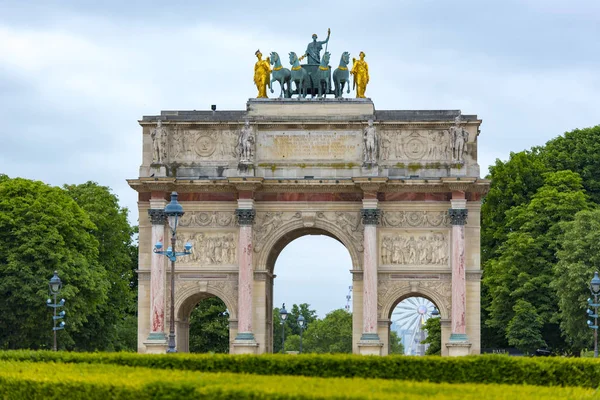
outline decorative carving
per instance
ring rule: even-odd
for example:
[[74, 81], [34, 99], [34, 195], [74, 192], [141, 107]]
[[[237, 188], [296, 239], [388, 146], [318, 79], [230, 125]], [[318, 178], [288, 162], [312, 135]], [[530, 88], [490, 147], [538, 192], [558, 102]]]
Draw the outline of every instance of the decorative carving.
[[446, 130], [439, 130], [432, 129], [428, 130], [394, 131], [389, 130], [378, 133], [380, 146], [380, 159], [383, 161], [398, 161], [403, 160], [411, 162], [420, 160], [433, 162], [440, 161], [444, 161], [448, 162], [452, 160], [452, 141], [450, 133]]
[[362, 221], [363, 225], [378, 225], [380, 220], [381, 210], [377, 209], [361, 209], [361, 213]]
[[323, 219], [332, 222], [350, 237], [354, 239], [355, 245], [358, 251], [363, 251], [364, 247], [364, 231], [359, 213], [338, 211], [336, 212], [317, 212], [317, 218]]
[[238, 221], [239, 226], [245, 226], [249, 225], [251, 226], [253, 224], [256, 213], [254, 209], [236, 209], [235, 213]]
[[443, 304], [436, 304], [437, 307], [446, 309], [448, 315], [451, 315], [452, 293], [452, 288], [451, 281], [436, 281], [432, 280], [430, 281], [419, 281], [419, 287], [423, 288], [431, 292], [438, 294], [442, 300]]
[[179, 243], [191, 243], [193, 247], [192, 254], [178, 259], [178, 263], [184, 264], [219, 265], [231, 265], [236, 264], [237, 256], [237, 241], [234, 233], [208, 233], [178, 232], [177, 237]]
[[461, 116], [460, 111], [458, 115], [455, 119], [455, 125], [449, 128], [449, 132], [451, 137], [452, 143], [452, 156], [454, 161], [460, 162], [464, 162], [464, 155], [469, 136], [467, 130], [460, 126], [461, 122]]
[[449, 251], [447, 235], [441, 232], [429, 232], [425, 233], [415, 232], [407, 232], [399, 234], [388, 234], [383, 236], [381, 247], [381, 263], [385, 265], [390, 264], [417, 265], [448, 265], [449, 255]]
[[148, 212], [149, 217], [151, 221], [152, 225], [164, 225], [166, 221], [166, 216], [164, 212], [164, 209], [149, 209]]
[[376, 129], [373, 125], [373, 120], [369, 118], [368, 125], [365, 129], [364, 127], [363, 136], [364, 149], [363, 154], [363, 161], [365, 165], [373, 165], [377, 164], [379, 149], [379, 143], [377, 134]]
[[265, 213], [261, 213], [257, 216], [257, 220], [254, 231], [253, 243], [255, 252], [259, 252], [272, 232], [279, 228], [283, 222], [287, 222], [294, 219], [303, 217], [300, 212], [292, 213], [276, 212], [270, 211]]
[[239, 133], [238, 142], [238, 148], [239, 160], [240, 164], [250, 164], [253, 162], [254, 154], [254, 148], [255, 140], [253, 130], [249, 124], [249, 120], [245, 120], [245, 124], [241, 129]]
[[393, 227], [397, 228], [408, 227], [444, 227], [449, 226], [449, 221], [450, 221], [448, 213], [444, 211], [382, 211], [382, 220], [381, 222], [383, 227]]
[[157, 163], [161, 164], [166, 161], [167, 149], [167, 133], [166, 129], [162, 125], [162, 121], [159, 119], [157, 122], [156, 128], [152, 129], [151, 133], [151, 137], [153, 146], [153, 157], [152, 159], [153, 163]]
[[230, 130], [194, 130], [179, 128], [170, 135], [170, 161], [191, 163], [197, 161], [198, 156], [204, 161], [233, 161], [237, 157], [236, 144], [237, 136], [235, 132]]
[[448, 214], [452, 225], [465, 225], [467, 222], [468, 210], [466, 209], [455, 209], [451, 208], [448, 210]]
[[211, 212], [189, 211], [184, 214], [179, 221], [179, 226], [186, 227], [227, 227], [234, 226], [235, 224], [234, 214], [230, 212], [219, 212], [215, 211]]

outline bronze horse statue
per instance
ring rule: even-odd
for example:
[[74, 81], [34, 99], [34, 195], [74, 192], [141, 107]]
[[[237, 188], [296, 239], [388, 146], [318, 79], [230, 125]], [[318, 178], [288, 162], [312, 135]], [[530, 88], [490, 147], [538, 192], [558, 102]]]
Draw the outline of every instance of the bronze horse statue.
[[342, 98], [344, 86], [347, 85], [347, 93], [350, 93], [350, 84], [348, 67], [350, 56], [350, 52], [343, 52], [341, 57], [339, 66], [335, 69], [333, 73], [334, 89], [334, 93], [336, 98]]
[[273, 82], [275, 81], [279, 82], [281, 88], [281, 92], [279, 98], [291, 98], [291, 73], [289, 69], [283, 67], [279, 56], [277, 52], [270, 52], [270, 62], [273, 66], [272, 71], [272, 78], [270, 82], [271, 93], [275, 93], [272, 87]]
[[289, 61], [292, 66], [291, 71], [291, 81], [295, 83], [296, 88], [299, 98], [305, 98], [307, 93], [307, 86], [309, 83], [309, 77], [307, 71], [303, 69], [299, 62], [298, 55], [294, 52], [290, 52], [289, 55], [290, 58]]
[[[330, 71], [331, 67], [329, 65], [330, 53], [326, 51], [323, 56], [320, 63], [319, 67], [315, 74], [314, 84], [318, 87], [318, 98], [325, 97], [330, 90]], [[313, 90], [313, 99], [315, 93]]]

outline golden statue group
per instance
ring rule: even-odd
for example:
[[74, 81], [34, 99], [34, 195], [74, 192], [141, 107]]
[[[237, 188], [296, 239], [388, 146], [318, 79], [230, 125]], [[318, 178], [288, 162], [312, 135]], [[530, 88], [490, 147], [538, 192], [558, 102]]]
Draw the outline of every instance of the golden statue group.
[[[303, 99], [309, 94], [313, 97], [325, 98], [327, 94], [331, 94], [338, 98], [343, 97], [343, 88], [350, 92], [350, 74], [353, 78], [353, 87], [356, 91], [356, 98], [365, 98], [366, 88], [369, 82], [368, 64], [365, 60], [365, 53], [361, 51], [358, 60], [354, 57], [352, 68], [348, 72], [349, 52], [343, 52], [339, 65], [333, 72], [333, 86], [332, 82], [332, 72], [329, 64], [330, 54], [327, 50], [331, 30], [328, 30], [327, 40], [317, 42], [317, 34], [312, 35], [313, 42], [309, 43], [305, 52], [300, 57], [294, 52], [289, 52], [289, 61], [292, 69], [284, 68], [278, 53], [273, 51], [264, 61], [260, 49], [255, 52], [257, 59], [254, 70], [254, 82], [258, 91], [257, 98], [267, 98], [267, 86], [273, 94], [273, 82], [279, 82], [281, 90], [279, 98], [291, 98], [293, 94]], [[304, 59], [308, 57], [308, 63], [300, 65], [299, 61]], [[321, 58], [321, 51], [325, 43], [325, 52]]]

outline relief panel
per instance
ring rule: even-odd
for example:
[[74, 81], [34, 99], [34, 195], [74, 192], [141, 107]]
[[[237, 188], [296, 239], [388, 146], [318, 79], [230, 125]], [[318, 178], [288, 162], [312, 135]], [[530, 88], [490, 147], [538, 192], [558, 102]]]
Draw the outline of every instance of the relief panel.
[[380, 258], [381, 265], [442, 266], [449, 266], [449, 236], [447, 231], [401, 231], [403, 232], [386, 233], [382, 233], [381, 237]]
[[238, 244], [237, 234], [233, 232], [178, 232], [177, 237], [178, 243], [186, 243], [188, 242], [192, 244], [192, 254], [178, 258], [178, 263], [183, 265], [187, 264], [214, 265], [237, 265], [237, 242]]

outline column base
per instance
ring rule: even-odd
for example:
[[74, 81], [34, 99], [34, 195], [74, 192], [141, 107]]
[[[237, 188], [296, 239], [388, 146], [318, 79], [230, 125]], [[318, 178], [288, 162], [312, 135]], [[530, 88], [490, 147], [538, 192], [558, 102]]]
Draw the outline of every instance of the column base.
[[252, 332], [241, 332], [237, 334], [237, 335], [232, 344], [232, 354], [257, 354], [258, 345]]
[[466, 334], [456, 334], [454, 333], [450, 335], [449, 341], [446, 345], [448, 352], [448, 356], [454, 357], [466, 356], [470, 354], [471, 343], [469, 342]]
[[167, 352], [168, 346], [166, 335], [162, 332], [151, 332], [148, 337], [143, 343], [145, 345], [147, 354], [164, 354]]
[[380, 339], [377, 333], [363, 333], [358, 344], [359, 354], [364, 355], [368, 355], [381, 356], [383, 344]]

